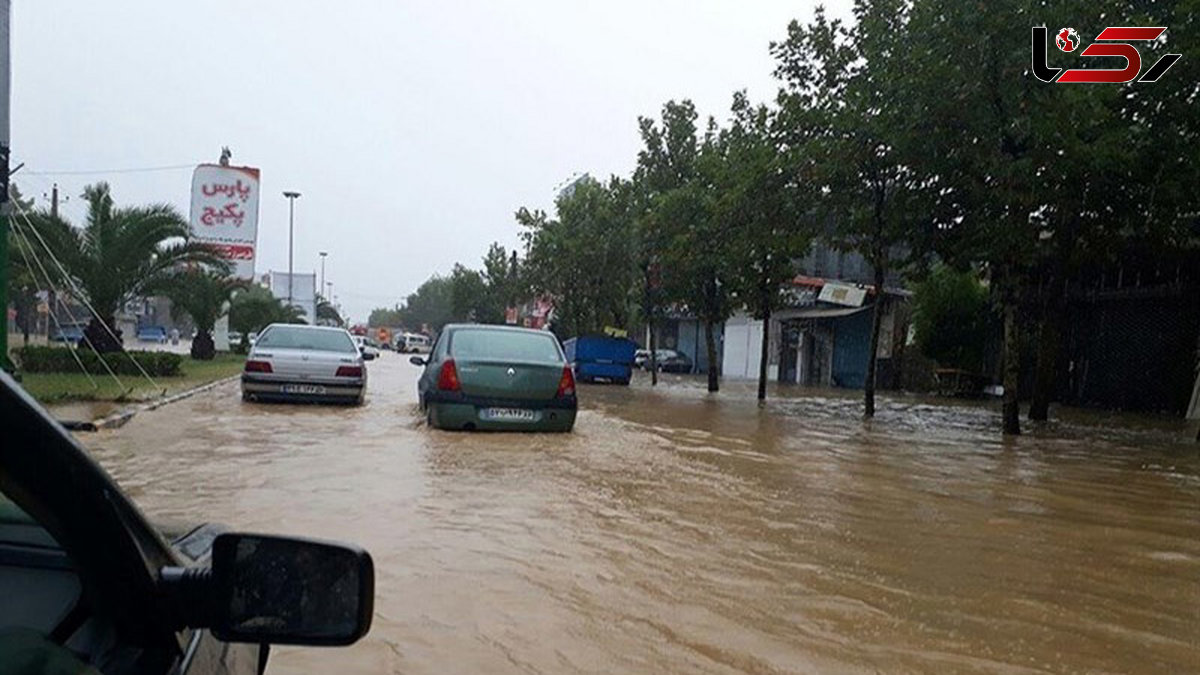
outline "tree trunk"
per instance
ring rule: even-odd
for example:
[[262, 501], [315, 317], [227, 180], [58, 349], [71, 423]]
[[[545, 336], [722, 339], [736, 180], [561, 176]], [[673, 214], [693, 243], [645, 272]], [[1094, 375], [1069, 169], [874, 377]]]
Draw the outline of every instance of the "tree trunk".
[[111, 316], [104, 319], [92, 318], [84, 331], [84, 339], [88, 341], [97, 352], [102, 353], [120, 352], [123, 348], [121, 331], [115, 328], [114, 320]]
[[[1054, 387], [1061, 335], [1062, 306], [1061, 297], [1051, 296], [1043, 305], [1042, 317], [1038, 329], [1038, 347], [1030, 406], [1028, 415], [1030, 420], [1045, 422], [1048, 418], [1048, 409]], [[1043, 292], [1055, 293], [1052, 285]]]
[[757, 398], [760, 403], [764, 402], [766, 398], [767, 372], [769, 357], [769, 332], [771, 313], [770, 303], [764, 303], [763, 312], [763, 318], [761, 346]]
[[1003, 334], [1003, 403], [1002, 408], [1004, 435], [1020, 435], [1020, 429], [1018, 391], [1019, 385], [1019, 347], [1017, 307], [1017, 299], [1014, 292], [1004, 293], [1003, 320], [1004, 325]]
[[719, 391], [719, 376], [717, 360], [716, 340], [714, 334], [715, 322], [711, 321], [705, 321], [706, 343], [706, 347], [708, 364], [707, 371], [708, 391], [714, 393]]
[[864, 385], [864, 416], [869, 418], [874, 416], [875, 410], [875, 395], [879, 342], [885, 299], [884, 286], [885, 270], [881, 263], [876, 263], [874, 267], [874, 278], [876, 294], [875, 305], [872, 314], [872, 321], [866, 377]]
[[210, 331], [204, 330], [198, 330], [191, 343], [190, 356], [196, 360], [212, 360], [215, 356], [215, 345]]
[[652, 317], [649, 321], [649, 347], [650, 351], [649, 358], [650, 367], [652, 382], [652, 386], [656, 386], [658, 382], [657, 343], [657, 327], [655, 322]]

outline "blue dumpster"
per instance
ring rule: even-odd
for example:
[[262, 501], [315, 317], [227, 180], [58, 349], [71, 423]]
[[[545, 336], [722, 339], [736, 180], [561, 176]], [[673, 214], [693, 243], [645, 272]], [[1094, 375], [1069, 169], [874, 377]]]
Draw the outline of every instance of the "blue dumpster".
[[567, 359], [574, 371], [577, 380], [588, 382], [603, 380], [628, 385], [631, 377], [635, 352], [637, 347], [636, 343], [626, 338], [617, 338], [600, 335], [570, 338], [563, 343]]

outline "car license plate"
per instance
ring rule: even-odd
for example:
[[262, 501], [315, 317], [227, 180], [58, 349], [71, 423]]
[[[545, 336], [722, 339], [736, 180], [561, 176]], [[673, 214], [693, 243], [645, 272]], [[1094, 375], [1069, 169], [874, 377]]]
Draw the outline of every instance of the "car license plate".
[[526, 409], [504, 408], [486, 408], [481, 411], [481, 417], [486, 420], [505, 421], [531, 422], [536, 420], [537, 416], [534, 410]]
[[300, 385], [283, 385], [281, 389], [282, 393], [289, 394], [318, 395], [322, 395], [326, 393], [326, 387], [318, 385], [308, 385], [302, 384]]

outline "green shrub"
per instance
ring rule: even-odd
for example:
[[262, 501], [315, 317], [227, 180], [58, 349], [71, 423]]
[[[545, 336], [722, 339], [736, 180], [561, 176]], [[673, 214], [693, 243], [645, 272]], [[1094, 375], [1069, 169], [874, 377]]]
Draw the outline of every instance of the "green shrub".
[[[141, 375], [139, 370], [130, 357], [131, 355], [150, 376], [172, 376], [181, 375], [182, 356], [174, 353], [154, 351], [132, 351], [125, 353], [111, 353], [103, 355], [109, 367], [118, 375]], [[37, 373], [77, 373], [81, 368], [72, 356], [68, 347], [48, 346], [24, 346], [13, 352], [22, 372]], [[87, 372], [98, 375], [107, 373], [96, 354], [84, 345], [75, 350]]]

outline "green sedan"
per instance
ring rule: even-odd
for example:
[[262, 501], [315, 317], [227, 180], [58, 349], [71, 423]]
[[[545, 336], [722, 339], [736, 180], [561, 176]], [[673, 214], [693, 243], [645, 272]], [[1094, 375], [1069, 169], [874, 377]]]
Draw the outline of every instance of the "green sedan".
[[577, 406], [574, 377], [556, 338], [550, 332], [504, 326], [469, 324], [450, 324], [443, 329], [427, 358], [412, 356], [410, 362], [425, 367], [418, 383], [418, 394], [428, 422], [433, 427], [453, 430], [570, 431], [575, 421]]

